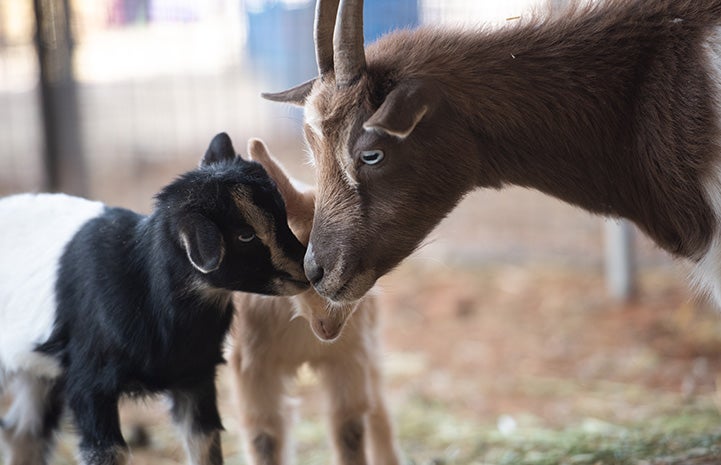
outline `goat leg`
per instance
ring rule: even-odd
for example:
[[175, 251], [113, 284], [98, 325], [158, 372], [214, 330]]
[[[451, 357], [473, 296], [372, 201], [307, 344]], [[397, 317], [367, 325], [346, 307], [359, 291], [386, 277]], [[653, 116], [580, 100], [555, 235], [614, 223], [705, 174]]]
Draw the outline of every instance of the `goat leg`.
[[4, 463], [8, 465], [47, 465], [54, 443], [54, 433], [58, 426], [62, 410], [62, 385], [56, 380], [35, 377], [24, 372], [13, 377], [11, 387], [13, 402], [5, 418], [0, 420], [0, 438], [5, 445], [6, 451]]
[[172, 413], [173, 420], [182, 432], [185, 447], [190, 465], [222, 465], [223, 461], [220, 434], [222, 427], [220, 416], [217, 407], [217, 396], [214, 381], [212, 377], [193, 389], [173, 391], [171, 395], [173, 400]]

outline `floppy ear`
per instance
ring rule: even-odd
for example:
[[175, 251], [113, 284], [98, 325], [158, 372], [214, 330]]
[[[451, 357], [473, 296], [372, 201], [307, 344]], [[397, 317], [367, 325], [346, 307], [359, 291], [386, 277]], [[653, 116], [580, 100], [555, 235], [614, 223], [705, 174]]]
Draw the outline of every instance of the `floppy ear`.
[[214, 223], [202, 215], [196, 213], [192, 213], [183, 218], [179, 226], [179, 238], [190, 262], [196, 269], [205, 274], [209, 273], [218, 269], [222, 261], [225, 250], [223, 238], [220, 231]]
[[378, 109], [363, 125], [365, 130], [381, 132], [403, 140], [410, 135], [420, 121], [434, 110], [439, 99], [439, 94], [430, 86], [420, 81], [415, 80], [400, 83], [391, 91]]
[[310, 93], [317, 78], [314, 78], [285, 91], [274, 93], [262, 93], [261, 97], [268, 100], [277, 102], [288, 103], [300, 106], [304, 105], [307, 98]]
[[200, 162], [200, 166], [206, 166], [226, 160], [231, 160], [235, 158], [236, 154], [229, 136], [224, 132], [218, 134], [214, 137]]

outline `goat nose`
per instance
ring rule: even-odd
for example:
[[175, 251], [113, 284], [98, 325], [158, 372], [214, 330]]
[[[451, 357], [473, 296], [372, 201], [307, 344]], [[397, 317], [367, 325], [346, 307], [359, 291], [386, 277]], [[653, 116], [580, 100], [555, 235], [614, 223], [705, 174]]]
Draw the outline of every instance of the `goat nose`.
[[315, 285], [322, 280], [324, 273], [324, 269], [317, 263], [314, 252], [312, 242], [308, 247], [304, 259], [304, 267], [306, 276], [311, 283]]
[[323, 340], [330, 341], [338, 337], [341, 331], [343, 324], [331, 318], [318, 318], [314, 321], [313, 328], [315, 333], [318, 338]]
[[338, 332], [337, 327], [332, 321], [324, 319], [319, 319], [320, 332], [325, 339], [331, 339], [335, 337]]

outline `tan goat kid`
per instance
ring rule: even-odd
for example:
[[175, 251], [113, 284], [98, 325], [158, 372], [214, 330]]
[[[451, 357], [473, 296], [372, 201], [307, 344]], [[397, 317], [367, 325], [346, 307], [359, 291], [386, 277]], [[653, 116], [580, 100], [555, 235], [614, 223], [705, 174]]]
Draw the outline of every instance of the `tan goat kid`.
[[[333, 305], [311, 290], [292, 298], [265, 298], [258, 295], [244, 294], [236, 297], [237, 313], [234, 331], [235, 338], [230, 359], [240, 403], [246, 454], [251, 465], [277, 465], [293, 463], [288, 432], [290, 421], [287, 411], [285, 386], [301, 365], [307, 362], [317, 371], [327, 395], [335, 463], [343, 465], [397, 465], [399, 460], [388, 412], [384, 403], [380, 366], [376, 300], [372, 294], [353, 304]], [[298, 190], [279, 164], [274, 160], [260, 140], [250, 140], [247, 150], [252, 158], [262, 164], [276, 183], [286, 203], [289, 224], [301, 242], [307, 244], [311, 229], [314, 206], [314, 192]]]

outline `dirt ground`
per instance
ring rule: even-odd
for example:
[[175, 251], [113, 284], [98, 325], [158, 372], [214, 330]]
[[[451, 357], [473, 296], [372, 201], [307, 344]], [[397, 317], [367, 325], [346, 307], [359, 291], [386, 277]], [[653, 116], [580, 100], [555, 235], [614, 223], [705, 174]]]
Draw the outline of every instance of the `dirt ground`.
[[690, 399], [697, 395], [714, 395], [716, 378], [721, 362], [721, 321], [711, 309], [692, 303], [683, 287], [667, 274], [650, 274], [643, 277], [643, 284], [654, 291], [643, 291], [634, 302], [626, 304], [610, 302], [603, 289], [602, 279], [597, 275], [564, 269], [530, 268], [514, 265], [478, 270], [452, 271], [439, 276], [436, 270], [404, 270], [390, 278], [393, 293], [386, 295], [386, 343], [390, 352], [420, 354], [418, 377], [408, 380], [414, 388], [471, 416], [492, 422], [501, 415], [533, 414], [545, 424], [561, 427], [584, 416], [598, 416], [621, 422], [634, 421], [650, 413], [645, 409], [658, 407], [628, 398], [625, 405], [616, 404], [612, 396], [631, 386], [660, 395]]
[[[716, 407], [721, 398], [716, 386], [721, 367], [721, 318], [710, 307], [693, 302], [676, 275], [664, 271], [644, 274], [642, 281], [643, 290], [631, 304], [614, 303], [606, 296], [600, 274], [560, 268], [512, 265], [465, 269], [410, 264], [384, 279], [383, 315], [384, 361], [388, 396], [400, 444], [409, 465], [558, 463], [601, 464], [627, 463], [712, 465], [721, 462], [721, 445], [716, 435], [696, 459], [699, 447], [687, 448], [669, 457], [654, 449], [637, 455], [649, 461], [584, 460], [585, 454], [575, 454], [577, 461], [550, 462], [504, 459], [482, 448], [495, 444], [492, 438], [502, 436], [501, 448], [511, 449], [517, 441], [538, 454], [537, 434], [580, 431], [591, 436], [622, 433], [623, 439], [641, 424], [665, 436], [679, 434], [675, 422], [687, 415], [697, 415], [706, 422], [694, 426], [713, 436], [721, 432], [721, 418]], [[322, 395], [313, 376], [302, 373], [294, 393], [301, 401], [297, 410], [301, 419], [294, 428], [300, 464], [330, 464], [322, 407]], [[136, 450], [136, 463], [182, 463], [183, 455], [160, 400], [144, 405], [124, 406], [126, 431], [137, 423], [148, 426], [152, 438], [150, 448]], [[229, 464], [244, 464], [232, 385], [225, 368], [220, 372], [221, 404], [225, 424], [224, 449]], [[563, 437], [543, 441], [544, 447], [562, 448], [567, 440]]]

